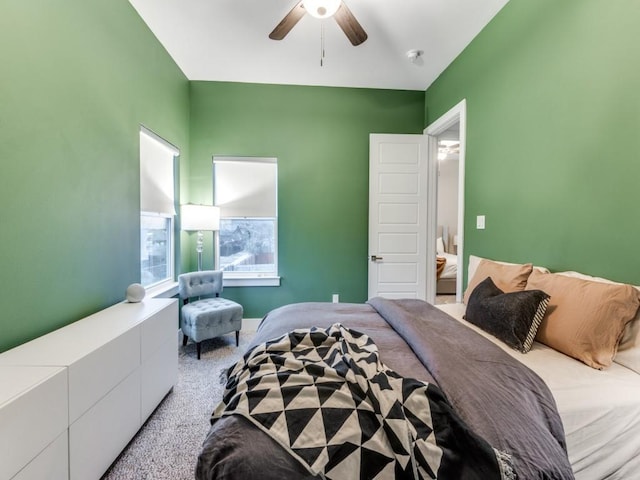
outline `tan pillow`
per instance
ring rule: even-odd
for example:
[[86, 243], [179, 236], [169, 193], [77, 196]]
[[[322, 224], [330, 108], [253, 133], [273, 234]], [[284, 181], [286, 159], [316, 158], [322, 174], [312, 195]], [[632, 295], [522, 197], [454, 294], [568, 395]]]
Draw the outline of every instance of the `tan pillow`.
[[[471, 279], [475, 274], [475, 272], [479, 264], [483, 259], [483, 257], [479, 257], [474, 255], [470, 255], [468, 262], [467, 275], [467, 279]], [[546, 267], [541, 266], [533, 265], [533, 268], [545, 273], [551, 273]], [[494, 262], [499, 264], [508, 265], [519, 265], [517, 264], [495, 260], [491, 260]]]
[[474, 288], [488, 277], [490, 277], [496, 286], [505, 293], [509, 293], [524, 290], [529, 276], [532, 270], [532, 264], [507, 264], [486, 259], [482, 259], [479, 263], [472, 278], [470, 278], [467, 288], [464, 294], [463, 301], [466, 304], [470, 295]]
[[[613, 361], [633, 370], [640, 374], [640, 308], [633, 319], [627, 324]], [[604, 283], [621, 285], [620, 283], [599, 277], [595, 277], [577, 272], [571, 271], [557, 273], [561, 275]], [[640, 286], [633, 286], [637, 290], [640, 297]]]
[[537, 332], [536, 340], [579, 360], [596, 369], [602, 369], [611, 365], [627, 323], [633, 319], [640, 305], [637, 291], [631, 285], [602, 283], [578, 278], [573, 278], [558, 274], [546, 274], [535, 271], [529, 277], [526, 290], [542, 290], [551, 296], [546, 314]]

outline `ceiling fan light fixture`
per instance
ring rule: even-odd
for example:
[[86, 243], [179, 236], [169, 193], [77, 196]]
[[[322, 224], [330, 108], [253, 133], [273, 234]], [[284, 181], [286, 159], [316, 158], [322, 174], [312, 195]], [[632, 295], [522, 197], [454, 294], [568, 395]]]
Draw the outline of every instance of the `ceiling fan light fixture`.
[[306, 11], [312, 16], [319, 19], [323, 19], [328, 18], [332, 16], [336, 13], [340, 6], [342, 0], [304, 0], [303, 5]]

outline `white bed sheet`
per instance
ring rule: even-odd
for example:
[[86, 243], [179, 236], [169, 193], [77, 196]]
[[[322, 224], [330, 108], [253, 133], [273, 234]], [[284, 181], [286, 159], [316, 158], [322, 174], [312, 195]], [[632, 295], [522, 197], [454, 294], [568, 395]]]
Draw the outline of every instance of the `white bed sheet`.
[[537, 342], [529, 353], [521, 354], [494, 337], [462, 319], [466, 306], [462, 304], [445, 304], [436, 306], [487, 338], [534, 371], [547, 383], [555, 399], [565, 430], [569, 458], [577, 480], [621, 479], [630, 480], [640, 479], [640, 374], [616, 363], [602, 372], [591, 368], [576, 360]]
[[445, 265], [444, 269], [439, 278], [441, 279], [446, 278], [456, 278], [457, 274], [457, 255], [452, 254], [444, 252], [442, 253], [438, 253], [438, 256], [443, 257], [446, 259]]

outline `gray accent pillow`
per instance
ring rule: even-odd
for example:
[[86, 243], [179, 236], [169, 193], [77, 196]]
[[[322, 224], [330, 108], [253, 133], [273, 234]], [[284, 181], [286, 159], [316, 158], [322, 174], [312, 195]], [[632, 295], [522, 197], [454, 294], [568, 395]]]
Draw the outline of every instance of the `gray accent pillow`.
[[493, 283], [492, 278], [488, 277], [474, 288], [469, 298], [464, 318], [489, 333], [501, 340], [510, 347], [523, 353], [527, 353], [531, 349], [536, 333], [545, 314], [549, 302], [550, 296], [541, 290], [531, 290], [505, 293]]

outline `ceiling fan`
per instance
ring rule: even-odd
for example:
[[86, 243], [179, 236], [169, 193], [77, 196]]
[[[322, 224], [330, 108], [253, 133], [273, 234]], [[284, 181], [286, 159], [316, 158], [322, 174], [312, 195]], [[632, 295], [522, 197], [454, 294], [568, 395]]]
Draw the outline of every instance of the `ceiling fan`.
[[368, 38], [367, 34], [343, 1], [341, 0], [300, 0], [269, 35], [269, 38], [276, 40], [282, 40], [305, 14], [308, 13], [316, 18], [323, 19], [333, 16], [338, 24], [354, 47], [360, 45]]

